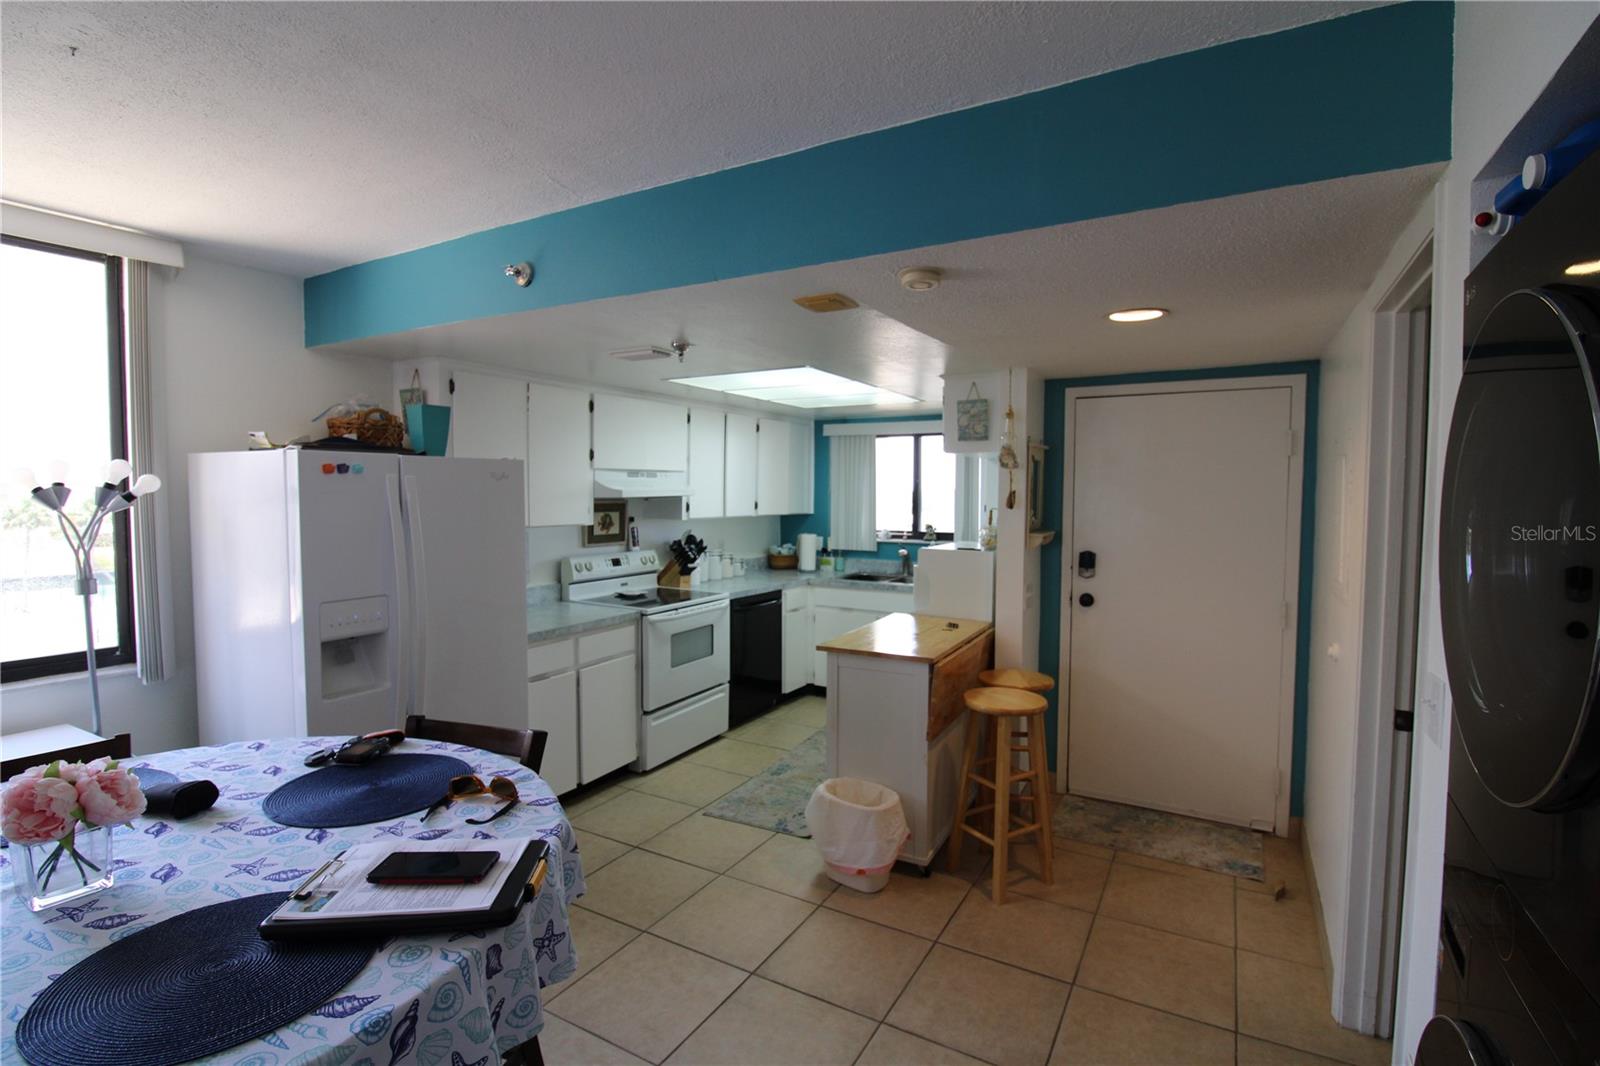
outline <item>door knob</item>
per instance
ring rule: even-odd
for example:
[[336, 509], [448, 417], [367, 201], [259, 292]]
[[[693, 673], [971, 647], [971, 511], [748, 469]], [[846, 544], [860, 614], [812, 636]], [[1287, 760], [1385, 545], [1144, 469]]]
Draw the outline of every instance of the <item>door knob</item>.
[[1093, 594], [1087, 593], [1082, 593], [1078, 598], [1079, 605], [1086, 608], [1091, 607], [1095, 602]]

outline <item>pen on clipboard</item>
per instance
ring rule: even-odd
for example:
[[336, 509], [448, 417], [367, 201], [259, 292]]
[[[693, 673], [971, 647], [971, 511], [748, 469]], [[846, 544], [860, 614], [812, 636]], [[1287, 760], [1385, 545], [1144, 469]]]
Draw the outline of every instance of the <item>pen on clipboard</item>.
[[335, 866], [341, 864], [344, 852], [341, 852], [328, 860], [297, 887], [290, 895], [291, 900], [303, 900], [309, 897], [314, 886]]

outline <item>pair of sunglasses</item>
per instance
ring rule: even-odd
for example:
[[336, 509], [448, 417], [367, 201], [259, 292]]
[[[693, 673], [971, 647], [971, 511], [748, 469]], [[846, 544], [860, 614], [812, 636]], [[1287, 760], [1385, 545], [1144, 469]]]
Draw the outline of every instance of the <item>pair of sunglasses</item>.
[[508, 801], [488, 817], [478, 819], [467, 819], [466, 824], [480, 825], [489, 823], [504, 815], [521, 801], [516, 784], [503, 776], [493, 776], [487, 784], [476, 775], [461, 775], [450, 780], [446, 794], [429, 807], [420, 820], [425, 821], [436, 812], [451, 805], [456, 800], [487, 794]]

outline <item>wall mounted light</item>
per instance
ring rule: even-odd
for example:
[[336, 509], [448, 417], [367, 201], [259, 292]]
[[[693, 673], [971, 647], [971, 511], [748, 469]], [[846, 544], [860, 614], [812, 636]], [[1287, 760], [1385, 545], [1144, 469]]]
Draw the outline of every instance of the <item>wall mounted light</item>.
[[534, 275], [534, 269], [531, 263], [527, 262], [508, 264], [504, 269], [505, 276], [513, 279], [519, 287], [528, 287], [532, 282]]

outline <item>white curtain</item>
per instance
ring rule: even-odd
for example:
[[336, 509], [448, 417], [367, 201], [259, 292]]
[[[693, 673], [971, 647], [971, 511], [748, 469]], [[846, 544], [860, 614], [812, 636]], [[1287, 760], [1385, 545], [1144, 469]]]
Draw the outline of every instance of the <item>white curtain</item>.
[[981, 504], [981, 455], [969, 453], [957, 457], [955, 520], [954, 539], [958, 541], [975, 541], [979, 539]]
[[876, 551], [875, 437], [866, 435], [830, 437], [830, 547], [835, 550]]
[[[157, 472], [154, 458], [148, 326], [149, 263], [128, 258], [124, 271], [126, 392], [129, 459], [137, 472]], [[138, 676], [147, 685], [167, 678], [157, 566], [156, 508], [148, 504], [131, 510], [133, 578], [133, 598]]]

